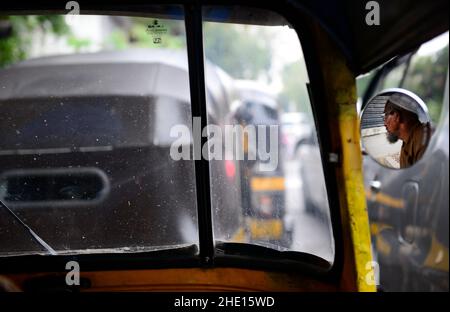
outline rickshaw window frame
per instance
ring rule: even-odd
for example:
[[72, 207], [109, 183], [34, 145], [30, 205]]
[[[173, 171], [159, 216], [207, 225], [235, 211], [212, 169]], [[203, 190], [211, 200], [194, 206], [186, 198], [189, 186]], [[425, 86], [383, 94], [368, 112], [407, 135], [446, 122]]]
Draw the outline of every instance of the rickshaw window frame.
[[[233, 1], [229, 2], [215, 1], [188, 0], [184, 4], [174, 1], [160, 1], [149, 6], [162, 5], [178, 5], [184, 7], [184, 17], [186, 25], [186, 33], [189, 67], [197, 68], [197, 71], [188, 70], [190, 82], [198, 78], [195, 89], [190, 84], [190, 93], [202, 101], [195, 108], [195, 112], [201, 116], [206, 114], [203, 50], [200, 58], [191, 59], [188, 54], [198, 49], [188, 42], [202, 40], [202, 7], [207, 6], [228, 6], [239, 5], [251, 8], [268, 10], [276, 13], [283, 17], [293, 27], [301, 41], [312, 92], [310, 99], [320, 148], [322, 163], [328, 195], [332, 228], [335, 245], [335, 255], [333, 263], [325, 274], [320, 273], [326, 280], [336, 281], [339, 277], [342, 270], [343, 256], [342, 250], [343, 246], [338, 195], [338, 188], [335, 180], [334, 167], [325, 157], [328, 153], [329, 139], [325, 134], [330, 132], [326, 118], [317, 118], [326, 114], [326, 108], [313, 103], [325, 103], [324, 95], [319, 88], [325, 88], [311, 34], [300, 26], [307, 24], [297, 17], [300, 15], [313, 20], [314, 16], [301, 4], [288, 2], [281, 6], [253, 1]], [[199, 236], [201, 227], [204, 234], [208, 238], [201, 239], [203, 244], [199, 242], [199, 254], [191, 256], [183, 255], [167, 264], [167, 260], [170, 252], [162, 253], [163, 257], [154, 257], [156, 252], [137, 254], [88, 254], [48, 256], [28, 255], [22, 256], [0, 257], [0, 272], [16, 272], [26, 266], [28, 272], [40, 271], [44, 268], [51, 269], [53, 264], [74, 260], [92, 263], [83, 269], [90, 271], [98, 268], [103, 269], [102, 265], [98, 266], [97, 260], [111, 259], [109, 267], [116, 269], [138, 269], [160, 267], [186, 267], [213, 266], [213, 260], [217, 258], [219, 263], [213, 267], [236, 267], [263, 268], [276, 271], [293, 270], [297, 269], [307, 274], [311, 273], [316, 275], [306, 263], [298, 262], [275, 260], [258, 261], [259, 259], [245, 256], [215, 255], [212, 228], [210, 195], [208, 183], [208, 191], [206, 196], [197, 190], [198, 197], [205, 206], [197, 204], [197, 208], [199, 212]], [[8, 3], [1, 4], [0, 8], [5, 15], [18, 14], [41, 14], [46, 13], [63, 14], [68, 12], [62, 9], [66, 1], [57, 2], [51, 1], [41, 4], [20, 2], [12, 4]], [[107, 15], [115, 15], [146, 16], [145, 5], [138, 2], [123, 4], [112, 3], [106, 11], [99, 3], [82, 3], [83, 7], [87, 8], [83, 13]], [[200, 161], [200, 167], [196, 167], [196, 185], [207, 185], [199, 180], [206, 175], [209, 182], [209, 165], [205, 167]], [[201, 33], [191, 34], [188, 28]], [[130, 263], [135, 264], [134, 268], [130, 268]], [[191, 96], [191, 106], [194, 101]], [[207, 118], [201, 118], [203, 123]], [[298, 10], [294, 15], [293, 9]], [[188, 13], [192, 8], [194, 12]], [[200, 15], [200, 28], [198, 18]], [[206, 212], [204, 207], [209, 207]], [[46, 8], [42, 9], [43, 4]]]

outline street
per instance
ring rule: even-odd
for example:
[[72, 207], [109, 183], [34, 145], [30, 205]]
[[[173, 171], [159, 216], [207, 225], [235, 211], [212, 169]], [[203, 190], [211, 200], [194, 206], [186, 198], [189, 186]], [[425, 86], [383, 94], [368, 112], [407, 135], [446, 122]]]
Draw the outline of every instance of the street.
[[[291, 226], [293, 231], [293, 243], [291, 247], [292, 250], [300, 251], [313, 254], [323, 258], [328, 261], [333, 261], [334, 255], [334, 244], [332, 236], [331, 227], [328, 220], [324, 220], [306, 211], [306, 204], [303, 192], [303, 183], [300, 171], [301, 162], [298, 156], [293, 160], [287, 160], [284, 165], [285, 173], [286, 197], [286, 222], [287, 226]], [[324, 188], [319, 187], [315, 187], [316, 190], [321, 190]], [[322, 174], [320, 171], [316, 174]], [[326, 197], [326, 193], [322, 195]]]

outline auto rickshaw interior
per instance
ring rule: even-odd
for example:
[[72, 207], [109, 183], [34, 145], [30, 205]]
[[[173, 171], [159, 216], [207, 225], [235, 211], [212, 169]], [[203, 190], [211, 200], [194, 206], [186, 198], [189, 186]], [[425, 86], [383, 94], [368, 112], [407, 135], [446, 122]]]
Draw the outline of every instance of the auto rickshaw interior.
[[[275, 6], [250, 2], [231, 5], [200, 3], [148, 5], [115, 2], [106, 10], [94, 4], [80, 3], [80, 15], [66, 14], [70, 8], [53, 3], [42, 9], [30, 4], [26, 7], [6, 7], [0, 16], [0, 166], [0, 272], [24, 290], [289, 290], [375, 290], [373, 274], [368, 216], [365, 202], [356, 100], [355, 77], [449, 28], [440, 19], [399, 43], [400, 30], [387, 35], [386, 28], [396, 19], [390, 17], [377, 31], [359, 30], [364, 8], [349, 10], [357, 22], [342, 15], [355, 1], [329, 5], [337, 11], [330, 17], [313, 2], [292, 1]], [[82, 285], [64, 285], [67, 262], [76, 261], [81, 266]], [[439, 6], [423, 6], [421, 12], [408, 16], [407, 24], [420, 21], [431, 12], [438, 12]], [[362, 41], [386, 35], [372, 50], [365, 48]], [[284, 124], [283, 120], [301, 118], [304, 123]], [[399, 5], [391, 11], [398, 15], [403, 7]], [[373, 53], [396, 41], [382, 53]]]

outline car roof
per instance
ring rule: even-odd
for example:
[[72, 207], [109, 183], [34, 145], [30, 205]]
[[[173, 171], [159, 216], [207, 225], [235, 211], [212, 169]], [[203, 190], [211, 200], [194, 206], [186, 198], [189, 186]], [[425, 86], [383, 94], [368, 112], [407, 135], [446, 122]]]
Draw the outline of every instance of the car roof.
[[[23, 61], [4, 69], [0, 70], [0, 100], [10, 100], [28, 98], [51, 98], [102, 96], [130, 97], [135, 96], [168, 96], [184, 102], [190, 102], [188, 66], [187, 54], [185, 50], [153, 49], [131, 49], [122, 51], [112, 51], [89, 53], [82, 53], [42, 57]], [[206, 73], [209, 78], [205, 80], [209, 95], [212, 100], [208, 109], [211, 115], [222, 115], [226, 113], [223, 108], [229, 106], [222, 104], [230, 99], [227, 92], [231, 92], [228, 79], [232, 79], [225, 72], [215, 65], [206, 60]]]
[[[242, 79], [234, 81], [234, 85], [239, 95], [240, 102], [245, 102], [249, 101], [258, 103], [258, 104], [266, 106], [274, 110], [277, 110], [278, 105], [275, 94], [265, 85], [251, 80], [245, 80]], [[237, 109], [239, 105], [235, 105], [232, 109], [233, 110]]]
[[73, 65], [96, 64], [117, 64], [121, 63], [130, 64], [140, 63], [138, 64], [159, 63], [180, 68], [188, 71], [187, 58], [187, 53], [181, 50], [159, 49], [126, 49], [128, 50], [116, 51], [105, 51], [90, 53], [80, 53], [48, 56], [36, 58], [31, 58], [11, 66], [10, 68], [22, 68], [36, 66], [64, 66]]

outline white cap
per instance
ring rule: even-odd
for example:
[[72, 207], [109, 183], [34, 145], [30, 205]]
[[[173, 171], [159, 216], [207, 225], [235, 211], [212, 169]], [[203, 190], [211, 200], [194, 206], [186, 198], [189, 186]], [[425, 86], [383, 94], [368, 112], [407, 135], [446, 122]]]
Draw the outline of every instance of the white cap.
[[413, 98], [405, 94], [399, 92], [395, 92], [390, 96], [389, 101], [390, 102], [395, 105], [403, 109], [413, 113], [417, 115], [420, 122], [423, 123], [429, 122], [429, 118], [427, 114], [418, 102]]

